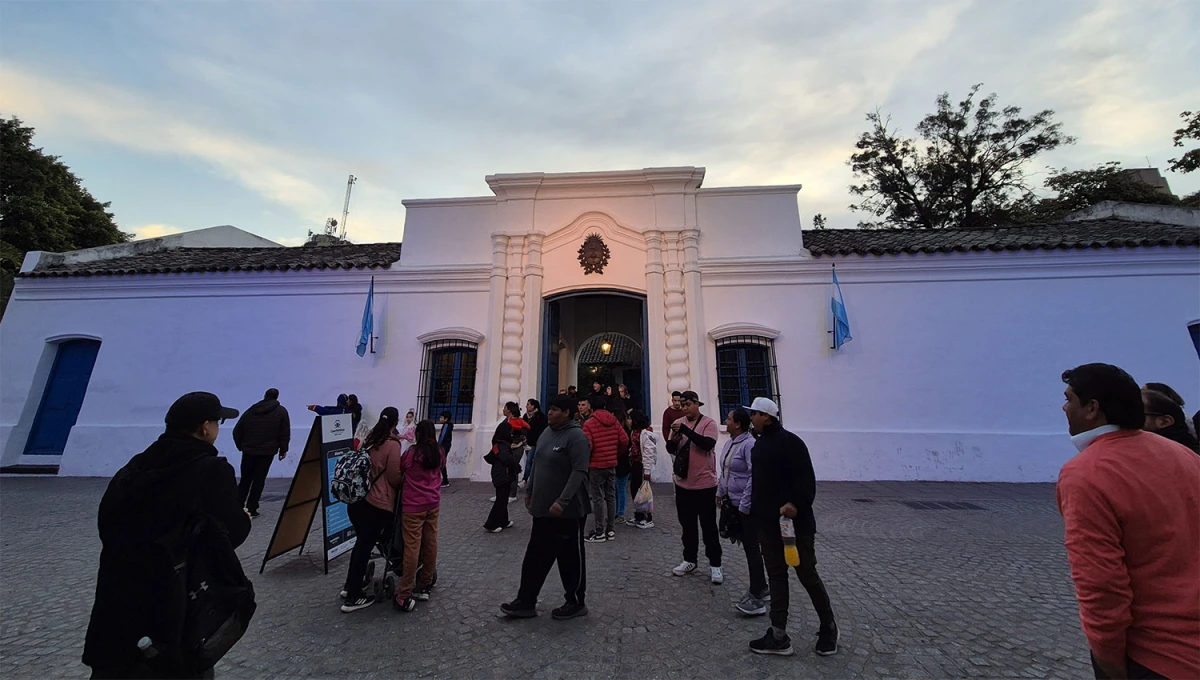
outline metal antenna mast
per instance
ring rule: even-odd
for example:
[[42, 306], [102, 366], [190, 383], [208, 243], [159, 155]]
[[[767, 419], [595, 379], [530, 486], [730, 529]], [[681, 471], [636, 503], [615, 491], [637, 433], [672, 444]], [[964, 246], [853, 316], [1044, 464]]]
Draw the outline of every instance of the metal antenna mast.
[[355, 183], [357, 178], [351, 174], [348, 179], [341, 224], [341, 230], [338, 238], [343, 241], [346, 235], [348, 215], [352, 188]]

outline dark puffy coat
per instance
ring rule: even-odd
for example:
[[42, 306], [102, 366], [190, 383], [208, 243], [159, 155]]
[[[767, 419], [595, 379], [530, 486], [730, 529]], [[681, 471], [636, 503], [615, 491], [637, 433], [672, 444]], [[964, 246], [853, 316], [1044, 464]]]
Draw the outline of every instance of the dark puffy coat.
[[277, 453], [287, 453], [290, 443], [291, 432], [290, 419], [287, 409], [276, 400], [263, 400], [248, 408], [235, 425], [232, 435], [236, 447], [246, 455], [273, 455]]
[[602, 469], [613, 468], [617, 466], [619, 454], [622, 448], [627, 451], [629, 446], [629, 436], [613, 414], [605, 409], [596, 412], [583, 425], [584, 433], [587, 437], [591, 446], [590, 469]]
[[152, 542], [185, 523], [194, 506], [224, 526], [235, 549], [249, 534], [251, 522], [239, 499], [233, 468], [211, 445], [185, 434], [165, 433], [145, 451], [137, 455], [113, 477], [101, 501], [98, 513], [98, 529], [102, 544], [93, 609], [86, 635], [83, 662], [95, 669], [124, 669], [144, 661], [136, 642], [155, 627], [155, 614], [161, 611], [159, 586], [166, 581], [160, 562], [149, 558]]
[[509, 421], [505, 420], [499, 424], [492, 439], [493, 449], [485, 456], [484, 460], [491, 465], [491, 478], [493, 485], [497, 487], [510, 483], [520, 471], [520, 465], [513, 453], [511, 447], [513, 440], [513, 429]]
[[761, 522], [779, 522], [781, 507], [789, 502], [795, 505], [798, 512], [794, 522], [798, 536], [812, 536], [816, 534], [815, 519], [812, 507], [816, 491], [815, 474], [807, 446], [800, 437], [785, 429], [776, 421], [766, 428], [757, 439], [751, 452], [751, 515]]

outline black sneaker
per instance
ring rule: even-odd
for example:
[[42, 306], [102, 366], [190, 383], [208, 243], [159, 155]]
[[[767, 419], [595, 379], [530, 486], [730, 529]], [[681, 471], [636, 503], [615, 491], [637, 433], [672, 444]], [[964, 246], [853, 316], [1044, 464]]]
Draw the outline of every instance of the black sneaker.
[[417, 587], [413, 593], [413, 598], [419, 601], [427, 601], [430, 599], [431, 589], [430, 587]]
[[556, 620], [565, 620], [573, 618], [585, 616], [589, 613], [585, 604], [581, 603], [567, 603], [562, 606], [552, 611], [552, 618]]
[[816, 654], [823, 656], [828, 656], [836, 654], [838, 650], [839, 631], [836, 622], [827, 627], [823, 625], [818, 633], [818, 640], [815, 647]]
[[413, 597], [409, 597], [402, 601], [393, 598], [393, 605], [398, 611], [405, 612], [411, 612], [416, 609], [417, 601]]
[[451, 486], [451, 485], [449, 481], [443, 481], [441, 484], [441, 488], [446, 488]]
[[261, 515], [260, 514], [257, 510], [248, 511], [251, 518], [257, 518]]
[[615, 531], [610, 527], [606, 534], [607, 540], [611, 541], [616, 540], [617, 535]]
[[514, 522], [510, 520], [505, 526], [504, 528], [506, 529], [510, 529], [514, 527], [515, 526]]
[[761, 638], [754, 640], [749, 643], [749, 647], [752, 652], [763, 654], [780, 655], [789, 656], [794, 654], [794, 650], [791, 644], [790, 637], [786, 636], [782, 639], [776, 638], [772, 628], [768, 628], [766, 634]]
[[607, 534], [602, 531], [594, 531], [585, 538], [585, 542], [592, 543], [597, 543], [604, 542], [608, 540]]
[[536, 617], [537, 613], [535, 605], [522, 602], [518, 598], [510, 602], [501, 604], [500, 608], [504, 615], [514, 618], [529, 618]]
[[369, 607], [374, 604], [376, 600], [373, 595], [362, 595], [352, 601], [347, 599], [341, 607], [342, 613], [351, 613]]

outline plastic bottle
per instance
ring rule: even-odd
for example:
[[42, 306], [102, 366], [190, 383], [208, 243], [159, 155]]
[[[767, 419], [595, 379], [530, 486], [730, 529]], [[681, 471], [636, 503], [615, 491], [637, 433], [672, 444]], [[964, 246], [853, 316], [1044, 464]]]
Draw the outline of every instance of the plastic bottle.
[[780, 530], [783, 541], [785, 562], [790, 566], [795, 567], [800, 565], [800, 561], [799, 554], [796, 542], [796, 535], [793, 521], [786, 517], [780, 516]]
[[158, 650], [153, 645], [152, 640], [148, 637], [142, 637], [137, 644], [138, 648], [147, 659], [152, 659], [158, 655]]

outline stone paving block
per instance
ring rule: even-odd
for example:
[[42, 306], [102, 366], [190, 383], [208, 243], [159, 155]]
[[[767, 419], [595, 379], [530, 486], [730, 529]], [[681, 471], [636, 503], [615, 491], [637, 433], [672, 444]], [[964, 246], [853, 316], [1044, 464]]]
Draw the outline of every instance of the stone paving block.
[[[748, 576], [740, 547], [723, 541], [725, 585], [711, 586], [705, 570], [681, 579], [669, 573], [680, 558], [680, 531], [671, 511], [670, 486], [655, 488], [663, 499], [654, 530], [619, 527], [619, 541], [587, 546], [589, 617], [555, 622], [548, 613], [563, 600], [556, 572], [547, 579], [535, 620], [507, 621], [497, 606], [515, 596], [530, 524], [528, 514], [510, 505], [516, 528], [493, 535], [482, 532], [491, 486], [456, 481], [443, 498], [437, 586], [430, 601], [403, 615], [384, 604], [350, 615], [339, 613], [337, 596], [349, 557], [333, 561], [328, 577], [321, 573], [319, 517], [303, 554], [280, 557], [257, 573], [288, 485], [271, 479], [267, 491], [272, 495], [240, 555], [256, 587], [259, 608], [248, 634], [217, 667], [218, 677], [638, 678], [1083, 677], [1090, 672], [1051, 485], [898, 483], [820, 483], [816, 502], [818, 567], [830, 592], [842, 634], [839, 655], [824, 658], [813, 655], [817, 620], [804, 589], [792, 580], [790, 630], [797, 654], [786, 658], [751, 655], [745, 645], [768, 627], [766, 617], [743, 617], [732, 608], [747, 588]], [[79, 659], [91, 605], [98, 551], [94, 512], [108, 480], [1, 478], [0, 483], [0, 607], [0, 678], [88, 677]], [[986, 511], [917, 511], [897, 502], [912, 499], [972, 502]]]

